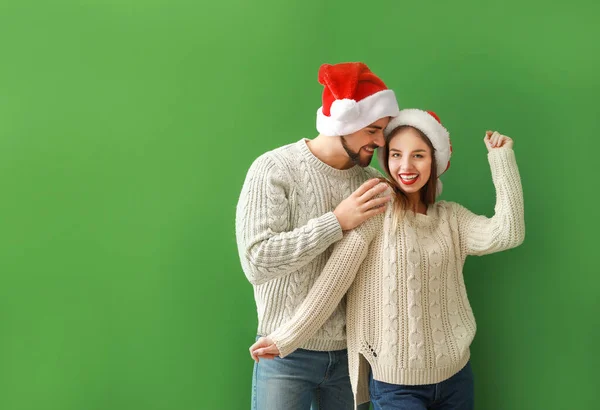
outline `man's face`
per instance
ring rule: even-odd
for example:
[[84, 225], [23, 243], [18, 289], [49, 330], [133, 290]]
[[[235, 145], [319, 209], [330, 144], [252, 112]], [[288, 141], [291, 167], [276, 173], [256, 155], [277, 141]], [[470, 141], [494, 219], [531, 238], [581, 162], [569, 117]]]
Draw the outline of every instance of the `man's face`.
[[374, 152], [376, 148], [384, 146], [385, 142], [383, 131], [390, 121], [390, 117], [385, 117], [354, 133], [341, 137], [342, 146], [350, 158], [353, 163], [362, 167], [367, 167], [371, 162]]

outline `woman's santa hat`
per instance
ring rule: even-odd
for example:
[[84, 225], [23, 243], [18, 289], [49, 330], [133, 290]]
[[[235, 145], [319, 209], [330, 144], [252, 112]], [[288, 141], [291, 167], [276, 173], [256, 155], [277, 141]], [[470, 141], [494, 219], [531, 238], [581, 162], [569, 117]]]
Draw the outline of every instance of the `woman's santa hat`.
[[386, 87], [382, 80], [373, 73], [363, 62], [352, 62], [332, 65], [324, 64], [319, 69], [318, 81], [324, 86], [322, 98], [322, 105], [317, 112], [317, 129], [320, 134], [330, 136], [339, 136], [353, 133], [385, 117], [394, 117], [400, 113], [394, 92]]

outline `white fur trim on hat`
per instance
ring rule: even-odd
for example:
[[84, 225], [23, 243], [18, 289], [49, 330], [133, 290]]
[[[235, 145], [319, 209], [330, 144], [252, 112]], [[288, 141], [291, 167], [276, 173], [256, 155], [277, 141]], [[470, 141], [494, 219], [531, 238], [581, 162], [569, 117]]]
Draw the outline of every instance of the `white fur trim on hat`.
[[404, 109], [400, 111], [399, 115], [391, 119], [384, 132], [387, 137], [394, 129], [400, 126], [405, 125], [411, 126], [418, 129], [426, 135], [430, 140], [435, 150], [435, 154], [437, 170], [437, 178], [447, 169], [451, 154], [449, 133], [446, 128], [441, 125], [435, 118], [426, 111], [418, 109]]
[[399, 114], [398, 104], [394, 93], [391, 89], [383, 90], [364, 98], [358, 102], [348, 99], [337, 100], [333, 102], [330, 110], [331, 116], [324, 116], [321, 106], [318, 110], [316, 126], [318, 131], [323, 135], [332, 136], [339, 136], [353, 133], [371, 124], [384, 117], [393, 117]]
[[330, 110], [331, 118], [340, 121], [348, 122], [357, 120], [360, 115], [360, 107], [356, 101], [351, 99], [343, 99], [339, 100], [335, 100], [331, 105]]

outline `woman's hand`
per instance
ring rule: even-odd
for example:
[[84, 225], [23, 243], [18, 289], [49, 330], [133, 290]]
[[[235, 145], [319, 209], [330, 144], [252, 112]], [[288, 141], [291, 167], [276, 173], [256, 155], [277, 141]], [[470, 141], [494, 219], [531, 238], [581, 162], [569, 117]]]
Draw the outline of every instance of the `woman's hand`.
[[513, 140], [509, 137], [501, 134], [496, 131], [486, 131], [486, 135], [484, 141], [489, 153], [494, 149], [504, 147], [512, 149], [514, 144]]
[[260, 337], [249, 349], [252, 359], [259, 363], [259, 359], [274, 359], [275, 357], [280, 355], [280, 351], [275, 344], [270, 338], [266, 337]]

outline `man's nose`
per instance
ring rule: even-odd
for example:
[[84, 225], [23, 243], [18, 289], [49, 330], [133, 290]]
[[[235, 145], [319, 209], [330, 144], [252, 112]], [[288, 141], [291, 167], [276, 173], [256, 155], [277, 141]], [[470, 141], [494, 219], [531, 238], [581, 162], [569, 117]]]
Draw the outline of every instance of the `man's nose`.
[[385, 144], [385, 140], [383, 134], [383, 132], [378, 132], [375, 137], [373, 142], [379, 147], [383, 147]]

